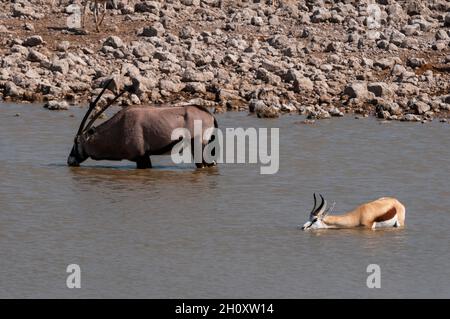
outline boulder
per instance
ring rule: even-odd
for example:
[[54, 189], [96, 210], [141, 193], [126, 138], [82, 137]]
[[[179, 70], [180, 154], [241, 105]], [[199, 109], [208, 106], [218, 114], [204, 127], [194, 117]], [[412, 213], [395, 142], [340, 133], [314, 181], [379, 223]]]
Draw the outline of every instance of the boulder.
[[293, 88], [294, 92], [298, 93], [305, 92], [309, 92], [313, 91], [314, 87], [314, 85], [312, 81], [309, 78], [305, 77], [297, 77], [294, 79]]
[[394, 93], [394, 92], [387, 83], [381, 82], [376, 82], [372, 83], [369, 83], [367, 86], [368, 91], [374, 93], [376, 97], [383, 97], [383, 98], [387, 97], [391, 97]]
[[50, 67], [51, 71], [56, 72], [58, 72], [62, 74], [67, 74], [69, 70], [69, 64], [66, 59], [62, 59], [53, 61]]
[[157, 86], [157, 84], [156, 79], [139, 75], [133, 75], [130, 77], [132, 84], [132, 88], [133, 92], [139, 95], [140, 94], [145, 93], [150, 91]]
[[35, 8], [28, 3], [26, 2], [24, 3], [17, 3], [13, 5], [12, 10], [12, 16], [15, 17], [22, 17], [36, 19], [40, 19], [44, 18], [44, 14], [43, 14], [36, 12]]
[[180, 0], [181, 3], [187, 6], [199, 6], [200, 4], [200, 0]]
[[450, 13], [447, 13], [444, 19], [444, 24], [446, 27], [450, 27]]
[[124, 44], [120, 37], [116, 36], [110, 36], [104, 41], [103, 46], [109, 46], [115, 49], [120, 48], [124, 46]]
[[397, 46], [401, 46], [406, 37], [404, 34], [399, 31], [395, 30], [391, 33], [390, 40], [390, 42], [396, 45]]
[[416, 112], [416, 113], [420, 115], [425, 113], [429, 111], [431, 108], [427, 103], [420, 101], [414, 101], [411, 106]]
[[251, 18], [251, 24], [257, 26], [262, 26], [264, 24], [264, 20], [260, 17], [259, 16], [255, 16]]
[[165, 91], [169, 92], [174, 93], [180, 92], [184, 88], [185, 84], [181, 83], [178, 83], [171, 80], [165, 79], [161, 79], [159, 83], [159, 87], [161, 91]]
[[395, 64], [395, 59], [391, 58], [383, 58], [375, 60], [373, 65], [374, 67], [378, 67], [382, 69], [388, 69], [392, 68]]
[[160, 12], [161, 5], [159, 2], [155, 1], [140, 1], [135, 4], [134, 9], [135, 12], [142, 12], [140, 13], [147, 12], [152, 13], [156, 15], [159, 15], [159, 10]]
[[407, 66], [409, 66], [413, 68], [418, 68], [426, 64], [426, 62], [424, 58], [408, 57], [406, 62]]
[[193, 69], [186, 69], [182, 76], [182, 81], [185, 82], [205, 82], [210, 81], [214, 78], [214, 74], [213, 73], [208, 71], [204, 72], [197, 71]]
[[367, 83], [363, 81], [358, 81], [351, 83], [346, 86], [343, 92], [343, 94], [348, 96], [352, 98], [364, 99], [368, 97], [368, 94]]
[[25, 39], [23, 43], [24, 46], [31, 47], [37, 46], [43, 44], [44, 42], [41, 36], [37, 35], [33, 36], [32, 36]]
[[421, 118], [418, 116], [414, 114], [406, 114], [400, 119], [403, 121], [412, 121], [417, 122], [421, 121]]
[[51, 100], [53, 101], [48, 101], [48, 102], [44, 104], [44, 108], [46, 108], [49, 110], [65, 110], [69, 109], [69, 104], [65, 101], [61, 101]]
[[254, 110], [258, 118], [274, 118], [279, 117], [280, 113], [280, 109], [273, 106], [269, 106], [267, 105], [262, 101], [258, 101], [254, 106]]
[[153, 25], [146, 27], [142, 28], [138, 33], [139, 36], [150, 37], [160, 37], [164, 35], [165, 31], [165, 29], [163, 25], [159, 22], [155, 22]]
[[311, 17], [311, 21], [314, 23], [326, 22], [327, 21], [331, 18], [331, 13], [325, 8], [319, 8], [314, 11]]
[[62, 52], [66, 52], [69, 48], [70, 46], [70, 42], [68, 41], [61, 41], [61, 42], [57, 44], [57, 50]]

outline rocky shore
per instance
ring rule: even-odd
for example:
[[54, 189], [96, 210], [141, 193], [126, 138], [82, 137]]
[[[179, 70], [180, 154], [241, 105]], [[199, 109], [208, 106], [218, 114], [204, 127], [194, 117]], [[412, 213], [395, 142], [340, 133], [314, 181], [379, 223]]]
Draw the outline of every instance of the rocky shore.
[[[86, 29], [73, 28], [69, 22], [76, 18], [76, 1], [60, 0], [0, 0], [0, 101], [41, 102], [51, 110], [65, 109], [85, 103], [110, 77], [114, 78], [112, 92], [126, 85], [131, 91], [118, 100], [121, 105], [173, 103], [192, 101], [214, 108], [216, 112], [235, 110], [254, 112], [260, 117], [276, 117], [284, 113], [302, 114], [313, 120], [354, 113], [359, 117], [373, 115], [386, 120], [427, 121], [437, 118], [446, 122], [450, 111], [450, 2], [443, 0], [412, 1], [374, 0], [226, 1], [216, 0], [110, 1], [101, 31], [96, 33], [91, 13], [86, 16]], [[111, 92], [105, 95], [103, 103], [114, 96]]]

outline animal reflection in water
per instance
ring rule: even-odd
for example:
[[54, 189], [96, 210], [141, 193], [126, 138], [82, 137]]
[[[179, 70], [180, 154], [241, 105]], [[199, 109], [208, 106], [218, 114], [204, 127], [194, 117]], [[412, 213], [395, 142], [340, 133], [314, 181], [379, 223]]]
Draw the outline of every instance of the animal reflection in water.
[[374, 201], [363, 204], [353, 210], [341, 215], [328, 215], [334, 205], [327, 209], [327, 202], [320, 193], [321, 204], [316, 208], [317, 200], [315, 192], [314, 195], [314, 207], [310, 214], [309, 220], [303, 225], [302, 230], [327, 229], [352, 228], [361, 227], [370, 229], [383, 228], [392, 228], [403, 227], [405, 224], [405, 206], [395, 198], [387, 197], [380, 198]]
[[[123, 91], [117, 95], [94, 115], [86, 126], [85, 123], [104, 92], [111, 82], [109, 81], [98, 96], [90, 105], [81, 123], [74, 140], [74, 144], [67, 161], [69, 166], [78, 166], [89, 157], [95, 160], [127, 160], [135, 162], [138, 168], [152, 168], [150, 155], [160, 155], [169, 153], [180, 140], [172, 140], [172, 133], [175, 129], [184, 128], [190, 133], [192, 143], [197, 140], [201, 140], [203, 148], [214, 139], [214, 134], [208, 139], [203, 139], [209, 135], [205, 131], [217, 128], [217, 122], [214, 116], [204, 107], [196, 105], [190, 105], [178, 107], [144, 107], [128, 107], [123, 109], [97, 127], [92, 126], [96, 119], [125, 92]], [[207, 163], [203, 157], [196, 162], [196, 167], [214, 166], [215, 162]], [[194, 130], [194, 121], [201, 121], [203, 131]]]

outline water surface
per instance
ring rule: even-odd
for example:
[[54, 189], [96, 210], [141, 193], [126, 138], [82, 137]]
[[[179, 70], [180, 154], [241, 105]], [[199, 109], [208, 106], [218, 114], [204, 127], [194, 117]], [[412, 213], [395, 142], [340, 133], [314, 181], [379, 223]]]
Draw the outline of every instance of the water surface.
[[[173, 166], [167, 157], [153, 158], [154, 170], [135, 170], [132, 162], [88, 162], [78, 168], [69, 168], [65, 164], [75, 132], [85, 109], [76, 108], [65, 112], [50, 112], [37, 105], [2, 105], [0, 109], [0, 297], [51, 297], [74, 298], [84, 297], [195, 298], [351, 298], [450, 297], [450, 232], [450, 126], [442, 123], [420, 124], [395, 122], [383, 124], [373, 119], [356, 120], [349, 116], [341, 119], [319, 121], [314, 125], [302, 125], [300, 116], [285, 116], [279, 119], [263, 120], [241, 113], [217, 115], [220, 127], [280, 127], [280, 171], [274, 175], [259, 175], [259, 165], [222, 165], [217, 168], [198, 170], [189, 165]], [[296, 226], [304, 223], [311, 208], [313, 192], [322, 192], [330, 202], [336, 201], [335, 213], [344, 212], [363, 202], [386, 196], [396, 196], [407, 208], [407, 229], [391, 231], [335, 230], [302, 233]], [[73, 263], [79, 264], [82, 272], [82, 289], [66, 289], [66, 266]], [[373, 263], [381, 266], [381, 289], [368, 289], [366, 267]]]

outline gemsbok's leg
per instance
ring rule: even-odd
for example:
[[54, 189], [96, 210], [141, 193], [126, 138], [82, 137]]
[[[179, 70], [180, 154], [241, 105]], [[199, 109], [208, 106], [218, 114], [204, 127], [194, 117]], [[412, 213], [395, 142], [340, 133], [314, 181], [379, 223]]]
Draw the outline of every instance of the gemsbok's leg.
[[201, 157], [202, 162], [201, 163], [196, 161], [195, 155], [196, 147], [196, 143], [194, 138], [192, 138], [191, 141], [191, 148], [192, 156], [194, 160], [195, 164], [197, 168], [203, 168], [206, 166], [211, 166], [209, 163], [205, 162], [203, 155], [204, 147], [205, 149], [205, 144], [202, 143], [201, 150]]
[[136, 160], [137, 168], [139, 169], [143, 169], [152, 168], [151, 159], [150, 161], [150, 156], [146, 155], [139, 157]]
[[[217, 165], [216, 158], [217, 152], [216, 148], [213, 148], [210, 155], [214, 158], [213, 162], [204, 162], [206, 166], [211, 167], [215, 166]], [[203, 150], [209, 144], [213, 143], [215, 140], [216, 136], [214, 135], [213, 134], [209, 140], [205, 146], [204, 144]]]

